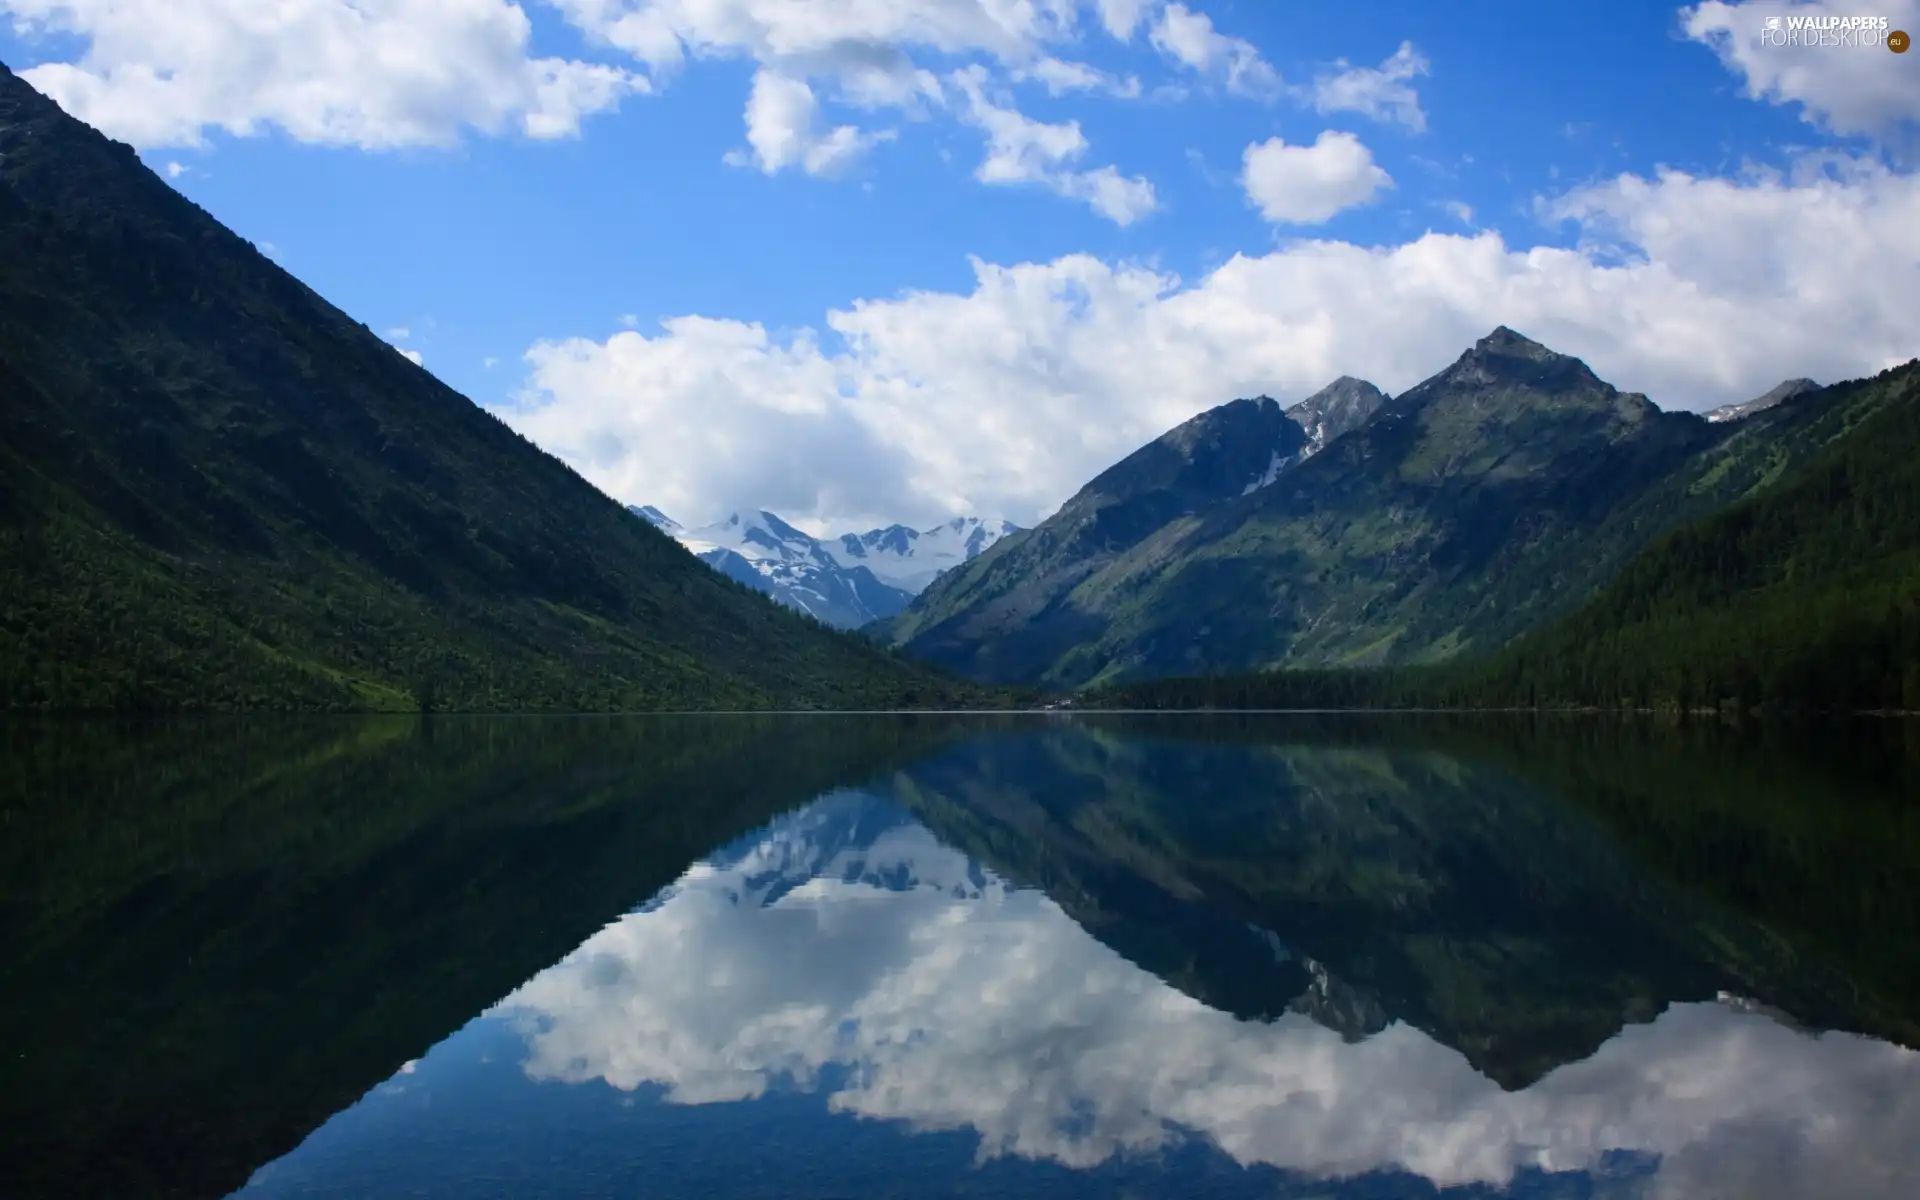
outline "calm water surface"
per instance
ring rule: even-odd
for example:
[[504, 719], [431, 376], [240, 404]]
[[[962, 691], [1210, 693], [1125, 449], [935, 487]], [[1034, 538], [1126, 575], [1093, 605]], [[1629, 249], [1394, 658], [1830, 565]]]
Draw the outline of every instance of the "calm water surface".
[[481, 718], [0, 726], [6, 957], [0, 980], [0, 1192], [10, 1196], [431, 1196], [1912, 1197], [1920, 1180], [1920, 757], [1911, 725], [1775, 732], [1422, 717]]

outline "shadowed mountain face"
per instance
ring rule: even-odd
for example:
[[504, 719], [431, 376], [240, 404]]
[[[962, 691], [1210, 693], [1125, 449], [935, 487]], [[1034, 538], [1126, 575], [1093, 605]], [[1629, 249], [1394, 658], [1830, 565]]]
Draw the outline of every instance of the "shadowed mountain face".
[[885, 628], [911, 654], [987, 679], [1034, 681], [1068, 687], [1138, 678], [1244, 671], [1269, 667], [1421, 663], [1492, 650], [1591, 597], [1637, 551], [1665, 530], [1729, 503], [1820, 448], [1799, 418], [1827, 394], [1791, 390], [1747, 420], [1712, 424], [1691, 413], [1663, 413], [1643, 396], [1620, 393], [1579, 362], [1501, 327], [1436, 376], [1374, 410], [1340, 438], [1251, 491], [1231, 472], [1215, 476], [1216, 493], [1177, 512], [1155, 512], [1107, 555], [1074, 560], [1031, 538], [953, 574]]
[[[867, 1168], [927, 1183], [928, 1158], [897, 1149], [912, 1129], [978, 1128], [990, 1155], [1029, 1151], [1095, 1174], [1041, 1188], [1111, 1189], [1114, 1147], [1160, 1147], [1162, 1121], [1201, 1130], [1242, 1163], [1312, 1164], [1319, 1178], [1382, 1170], [1497, 1183], [1522, 1146], [1489, 1145], [1474, 1166], [1426, 1163], [1416, 1145], [1502, 1105], [1519, 1121], [1578, 1122], [1597, 1096], [1629, 1113], [1671, 1105], [1687, 1130], [1739, 1126], [1728, 1096], [1628, 1095], [1692, 1053], [1801, 1054], [1816, 1075], [1854, 1053], [1905, 1071], [1893, 1047], [1860, 1041], [1772, 1045], [1780, 1019], [1916, 1042], [1919, 827], [1904, 800], [1919, 756], [1883, 731], [1809, 751], [1758, 738], [1547, 724], [1176, 718], [394, 718], [336, 723], [18, 725], [0, 731], [3, 1024], [31, 1034], [0, 1057], [0, 1170], [18, 1195], [221, 1195], [340, 1111], [305, 1152], [259, 1177], [262, 1194], [498, 1191], [504, 1179], [563, 1194], [624, 1178], [623, 1153], [667, 1191], [754, 1194], [755, 1179], [823, 1196]], [[1314, 1096], [1329, 1077], [1344, 1082], [1314, 1104], [1410, 1114], [1425, 1134], [1327, 1158], [1286, 1138], [1289, 1086]], [[752, 1117], [756, 1100], [834, 1088], [864, 1134], [816, 1117]], [[1826, 1113], [1855, 1113], [1866, 1078], [1821, 1085]], [[662, 1086], [675, 1090], [670, 1114], [615, 1129], [593, 1113], [649, 1113]], [[625, 1104], [567, 1098], [550, 1085], [605, 1079]], [[699, 1174], [748, 1148], [759, 1165], [727, 1182]], [[1004, 1168], [988, 1194], [1032, 1194], [1039, 1183]], [[453, 1089], [428, 1109], [406, 1099], [414, 1082]], [[1148, 1192], [1189, 1196], [1194, 1178], [1172, 1174]], [[1767, 1120], [1796, 1118], [1803, 1100], [1783, 1092]], [[1429, 1194], [1383, 1180], [1368, 1195]]]
[[1306, 432], [1270, 398], [1237, 400], [1199, 415], [1147, 445], [1096, 478], [1035, 529], [1008, 538], [933, 583], [905, 612], [875, 630], [917, 655], [983, 678], [1032, 678], [1029, 665], [1050, 648], [1071, 641], [1089, 627], [1064, 602], [1083, 583], [1126, 556], [1164, 525], [1261, 488], [1311, 446]]
[[301, 284], [144, 168], [130, 147], [108, 141], [0, 67], [0, 579], [0, 708], [148, 709], [874, 707], [962, 693], [847, 636], [826, 630], [721, 577]]
[[[1128, 709], [1259, 708], [1521, 708], [1582, 706], [1683, 711], [1841, 713], [1920, 711], [1920, 360], [1859, 380], [1797, 395], [1721, 428], [1732, 432], [1616, 512], [1594, 531], [1595, 558], [1691, 512], [1619, 565], [1594, 595], [1560, 620], [1524, 632], [1497, 652], [1441, 665], [1379, 671], [1284, 670], [1125, 682], [1082, 698], [1084, 704]], [[1444, 594], [1419, 621], [1447, 620]]]

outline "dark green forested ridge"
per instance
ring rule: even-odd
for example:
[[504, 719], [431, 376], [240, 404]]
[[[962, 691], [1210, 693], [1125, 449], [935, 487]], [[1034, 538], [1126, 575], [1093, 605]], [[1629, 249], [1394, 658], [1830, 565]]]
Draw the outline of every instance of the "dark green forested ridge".
[[786, 611], [702, 566], [686, 551], [334, 308], [145, 169], [132, 150], [87, 128], [0, 66], [0, 709], [358, 709], [861, 708], [980, 702], [983, 694]]
[[1645, 396], [1620, 392], [1580, 362], [1502, 327], [1427, 380], [1386, 403], [1362, 424], [1248, 492], [1239, 486], [1169, 514], [1098, 556], [1074, 554], [1075, 505], [936, 582], [886, 632], [910, 653], [981, 679], [1075, 688], [1152, 678], [1265, 670], [1403, 666], [1486, 657], [1517, 637], [1567, 615], [1611, 581], [1625, 562], [1661, 533], [1727, 505], [1809, 458], [1832, 434], [1827, 393], [1800, 395], [1735, 422], [1712, 423], [1692, 413], [1662, 411]]
[[1760, 445], [1781, 464], [1770, 481], [1729, 506], [1667, 533], [1630, 560], [1606, 588], [1569, 617], [1479, 661], [1393, 670], [1288, 671], [1214, 678], [1171, 679], [1100, 691], [1092, 702], [1136, 707], [1605, 706], [1693, 709], [1920, 710], [1920, 360], [1873, 377], [1793, 399]]

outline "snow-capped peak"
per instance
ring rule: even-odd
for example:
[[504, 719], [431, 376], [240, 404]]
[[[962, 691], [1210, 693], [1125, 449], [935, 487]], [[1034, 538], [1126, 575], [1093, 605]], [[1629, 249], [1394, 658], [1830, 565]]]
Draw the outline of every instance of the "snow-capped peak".
[[751, 561], [771, 560], [786, 562], [814, 561], [831, 566], [831, 560], [823, 559], [816, 539], [766, 510], [740, 510], [717, 521], [682, 533], [679, 539], [697, 552], [715, 548], [731, 549]]
[[924, 530], [897, 525], [826, 539], [816, 538], [767, 510], [740, 510], [700, 527], [687, 529], [652, 505], [633, 505], [628, 510], [669, 534], [715, 570], [830, 624], [850, 629], [897, 614], [941, 572], [966, 562], [1019, 528], [1005, 521], [963, 516]]
[[956, 518], [922, 530], [898, 524], [861, 533], [844, 535], [824, 544], [827, 553], [844, 566], [863, 565], [884, 582], [915, 594], [925, 589], [940, 573], [971, 560], [1005, 537], [1022, 530], [1010, 522], [969, 516]]
[[669, 517], [656, 507], [649, 505], [629, 505], [627, 510], [670, 535], [678, 535], [682, 530], [680, 524]]

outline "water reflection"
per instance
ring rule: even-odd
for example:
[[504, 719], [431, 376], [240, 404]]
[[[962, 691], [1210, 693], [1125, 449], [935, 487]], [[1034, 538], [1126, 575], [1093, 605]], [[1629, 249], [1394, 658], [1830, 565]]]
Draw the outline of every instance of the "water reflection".
[[[831, 1113], [892, 1123], [904, 1134], [962, 1130], [977, 1137], [979, 1159], [1039, 1160], [1079, 1170], [1143, 1161], [1196, 1141], [1244, 1168], [1275, 1168], [1284, 1178], [1335, 1181], [1409, 1175], [1434, 1186], [1493, 1185], [1576, 1171], [1599, 1194], [1906, 1197], [1920, 1173], [1920, 1054], [1857, 1034], [1804, 1032], [1742, 1002], [1678, 1003], [1519, 1090], [1507, 1090], [1437, 1039], [1397, 1019], [1358, 1041], [1297, 1011], [1270, 1021], [1242, 1020], [1192, 999], [1089, 935], [1041, 890], [1012, 886], [891, 803], [864, 793], [838, 793], [699, 864], [647, 906], [620, 919], [506, 998], [487, 1019], [513, 1032], [527, 1082], [602, 1085], [671, 1106], [731, 1106], [788, 1092], [818, 1096]], [[457, 1040], [438, 1052], [457, 1055], [476, 1042]], [[1272, 1195], [1273, 1180], [1243, 1181]]]
[[914, 761], [978, 727], [927, 719], [645, 718], [397, 718], [0, 722], [0, 1147], [0, 1193], [8, 1199], [225, 1195], [383, 1079], [711, 850], [838, 785], [862, 783], [887, 766]]
[[1828, 743], [1810, 732], [1637, 728], [1610, 722], [773, 717], [0, 724], [0, 1137], [0, 1192], [13, 1196], [335, 1196], [706, 1195], [775, 1198], [873, 1196], [1900, 1196], [1920, 1194], [1913, 1048], [1920, 1038], [1920, 727], [1881, 723]]

